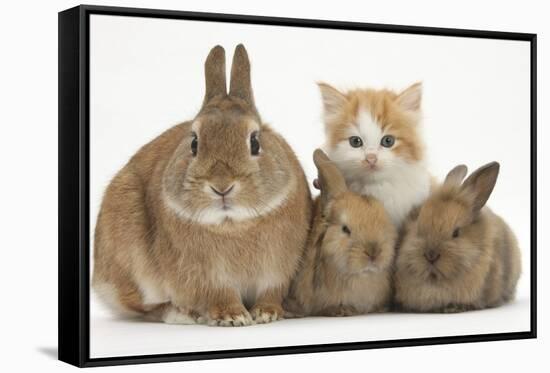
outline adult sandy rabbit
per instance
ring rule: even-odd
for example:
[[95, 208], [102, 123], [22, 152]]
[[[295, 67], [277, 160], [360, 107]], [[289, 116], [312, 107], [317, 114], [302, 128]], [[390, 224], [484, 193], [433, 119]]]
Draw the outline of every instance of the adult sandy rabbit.
[[283, 138], [262, 121], [254, 104], [248, 55], [242, 44], [235, 49], [232, 67], [229, 94], [226, 89], [225, 54], [223, 47], [217, 46], [212, 49], [205, 62], [206, 87], [202, 108], [193, 120], [174, 126], [141, 148], [116, 175], [105, 192], [95, 232], [93, 287], [102, 299], [118, 311], [168, 323], [192, 323], [204, 321], [211, 325], [236, 326], [267, 322], [279, 319], [283, 314], [281, 303], [296, 270], [308, 233], [311, 211], [311, 198], [304, 173], [295, 155]]

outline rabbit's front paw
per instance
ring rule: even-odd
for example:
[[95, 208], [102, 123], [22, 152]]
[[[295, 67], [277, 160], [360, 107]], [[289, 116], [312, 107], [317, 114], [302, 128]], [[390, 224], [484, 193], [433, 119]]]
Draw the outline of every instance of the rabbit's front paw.
[[210, 310], [207, 323], [211, 326], [247, 326], [253, 324], [253, 320], [250, 314], [243, 305], [239, 304], [232, 305], [215, 306]]
[[351, 316], [356, 315], [360, 313], [352, 306], [344, 305], [340, 305], [336, 306], [328, 307], [318, 312], [318, 316], [339, 317]]
[[441, 309], [441, 313], [457, 313], [464, 312], [472, 310], [474, 310], [474, 307], [468, 305], [460, 304], [449, 304]]
[[166, 310], [162, 318], [162, 321], [167, 324], [194, 324], [198, 323], [199, 317], [198, 313], [191, 311], [186, 311], [172, 306]]
[[337, 312], [337, 316], [343, 316], [343, 317], [347, 316], [351, 316], [358, 315], [359, 313], [355, 308], [355, 307], [347, 305], [341, 305], [338, 310]]
[[257, 324], [268, 323], [282, 319], [284, 314], [284, 311], [281, 305], [277, 304], [264, 304], [260, 303], [262, 304], [257, 304], [252, 308], [251, 313], [252, 317]]

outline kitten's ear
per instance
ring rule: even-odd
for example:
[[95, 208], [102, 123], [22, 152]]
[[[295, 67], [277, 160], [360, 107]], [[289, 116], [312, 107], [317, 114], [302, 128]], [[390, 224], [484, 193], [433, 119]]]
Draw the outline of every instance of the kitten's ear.
[[421, 105], [422, 93], [422, 82], [417, 82], [412, 85], [401, 92], [397, 97], [397, 102], [404, 110], [416, 112], [420, 110]]
[[320, 89], [323, 102], [325, 120], [329, 120], [340, 113], [347, 102], [346, 96], [335, 88], [327, 84], [322, 82], [318, 82], [319, 89]]

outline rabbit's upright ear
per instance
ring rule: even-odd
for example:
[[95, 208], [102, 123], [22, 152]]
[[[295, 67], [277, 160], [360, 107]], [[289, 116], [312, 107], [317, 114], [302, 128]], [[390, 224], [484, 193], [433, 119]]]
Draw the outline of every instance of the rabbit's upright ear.
[[222, 95], [223, 96], [227, 95], [226, 80], [225, 49], [217, 44], [210, 52], [205, 62], [205, 95], [203, 104], [205, 104], [213, 98], [213, 97]]
[[235, 97], [242, 99], [252, 106], [254, 103], [251, 82], [250, 64], [247, 52], [245, 48], [241, 43], [236, 48], [234, 54], [231, 71], [230, 86], [229, 95]]
[[492, 162], [481, 167], [469, 176], [464, 182], [461, 189], [472, 196], [473, 210], [475, 212], [479, 211], [486, 203], [492, 192], [497, 180], [500, 166], [498, 162]]
[[467, 166], [463, 165], [459, 165], [455, 167], [447, 174], [447, 175], [444, 181], [445, 186], [446, 185], [454, 185], [459, 186], [462, 182], [464, 179], [467, 173]]
[[313, 156], [315, 164], [318, 170], [322, 201], [326, 203], [329, 200], [340, 194], [348, 191], [344, 177], [336, 166], [321, 149], [316, 149]]

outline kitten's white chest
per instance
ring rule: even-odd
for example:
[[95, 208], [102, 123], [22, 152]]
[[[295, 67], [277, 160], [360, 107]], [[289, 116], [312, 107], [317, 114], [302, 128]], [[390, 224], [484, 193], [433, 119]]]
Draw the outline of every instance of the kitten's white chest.
[[354, 181], [350, 183], [350, 189], [355, 192], [364, 195], [375, 197], [383, 204], [393, 223], [399, 228], [412, 208], [422, 203], [428, 197], [430, 189], [430, 176], [426, 170], [418, 169], [411, 172], [405, 172], [384, 179], [373, 181]]

